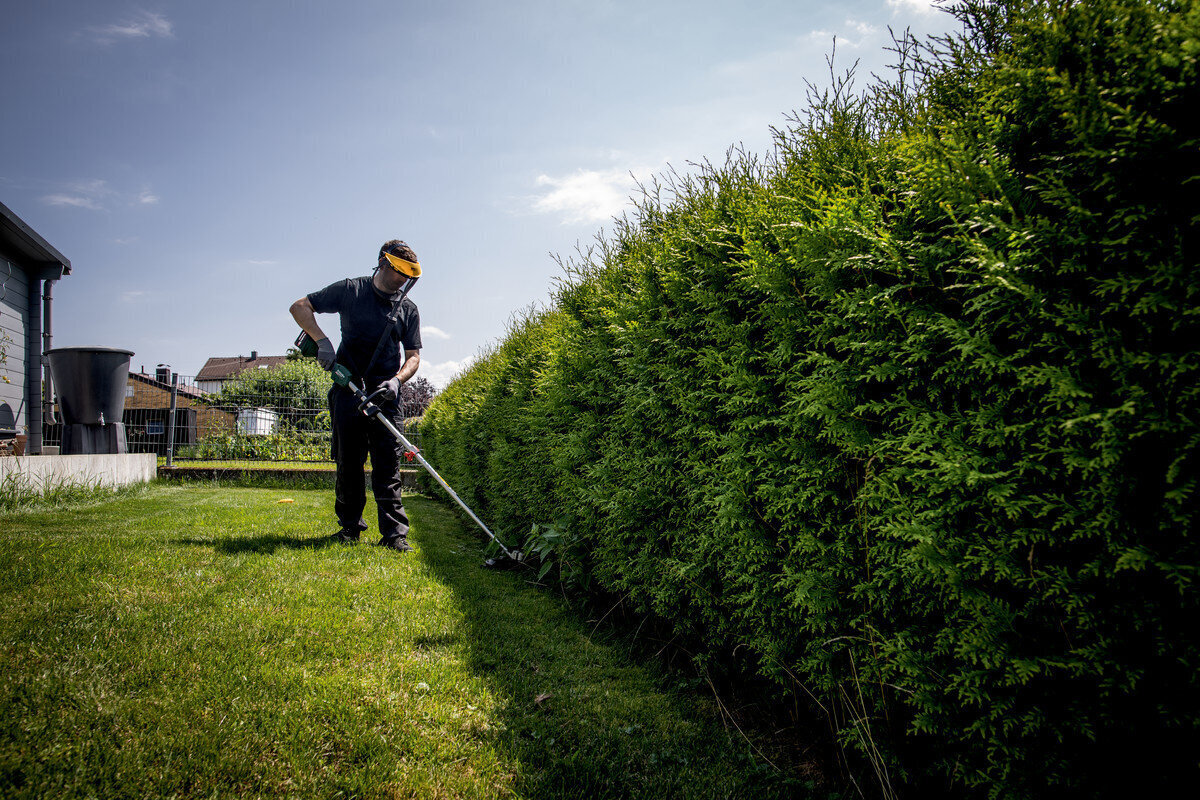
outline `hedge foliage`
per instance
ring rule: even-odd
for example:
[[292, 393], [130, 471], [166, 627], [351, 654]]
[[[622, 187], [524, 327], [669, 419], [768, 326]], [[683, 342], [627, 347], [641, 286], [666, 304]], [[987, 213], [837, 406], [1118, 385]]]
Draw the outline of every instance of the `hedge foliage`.
[[1197, 269], [1200, 6], [1193, 2], [1082, 1], [960, 3], [961, 36], [899, 46], [900, 76], [856, 93], [839, 80], [777, 136], [777, 152], [763, 161], [735, 152], [724, 165], [665, 178], [611, 234], [568, 268], [551, 307], [516, 318], [508, 336], [437, 397], [421, 425], [426, 453], [465, 499], [509, 541], [520, 541], [532, 525], [554, 525], [562, 555], [599, 587], [670, 623], [704, 663], [737, 651], [785, 692], [810, 697], [893, 786], [938, 784], [999, 797], [1111, 793], [1131, 776], [1147, 789], [1196, 776], [1200, 737], [1197, 469], [1200, 452], [1200, 278]]

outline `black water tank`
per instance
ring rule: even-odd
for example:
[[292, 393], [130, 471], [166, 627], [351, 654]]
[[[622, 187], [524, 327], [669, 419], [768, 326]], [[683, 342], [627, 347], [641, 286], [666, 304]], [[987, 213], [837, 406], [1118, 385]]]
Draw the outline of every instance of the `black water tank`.
[[97, 424], [118, 423], [122, 421], [130, 360], [134, 352], [122, 349], [99, 347], [62, 347], [46, 351], [50, 365], [65, 424]]

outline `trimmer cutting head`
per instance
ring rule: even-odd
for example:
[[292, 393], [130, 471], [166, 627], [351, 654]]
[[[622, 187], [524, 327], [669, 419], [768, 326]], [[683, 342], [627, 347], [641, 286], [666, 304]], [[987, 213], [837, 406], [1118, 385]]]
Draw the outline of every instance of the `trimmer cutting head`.
[[498, 553], [485, 559], [483, 563], [484, 568], [501, 570], [508, 569], [514, 569], [524, 564], [525, 557], [523, 551], [511, 551], [511, 557], [502, 553]]

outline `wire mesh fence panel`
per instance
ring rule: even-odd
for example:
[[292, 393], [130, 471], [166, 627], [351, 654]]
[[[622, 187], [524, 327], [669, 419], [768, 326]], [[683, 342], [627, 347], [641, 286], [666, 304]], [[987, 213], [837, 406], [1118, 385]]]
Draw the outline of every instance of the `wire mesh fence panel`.
[[[328, 377], [319, 373], [306, 375], [277, 375], [275, 369], [258, 374], [223, 382], [208, 382], [203, 386], [181, 379], [177, 397], [177, 408], [195, 409], [197, 415], [195, 435], [175, 442], [174, 456], [177, 460], [327, 462], [330, 458], [330, 431], [326, 397], [330, 383]], [[177, 424], [177, 436], [182, 433]]]
[[[331, 461], [331, 432], [327, 396], [331, 384], [327, 373], [301, 361], [298, 367], [289, 370], [275, 369], [227, 381], [198, 381], [191, 375], [129, 373], [123, 417], [127, 449], [131, 453], [152, 453], [175, 462], [233, 462], [318, 463]], [[404, 435], [418, 448], [420, 436], [415, 419], [426, 403], [404, 402]], [[57, 408], [44, 427], [44, 445], [55, 446], [62, 442], [62, 423]]]

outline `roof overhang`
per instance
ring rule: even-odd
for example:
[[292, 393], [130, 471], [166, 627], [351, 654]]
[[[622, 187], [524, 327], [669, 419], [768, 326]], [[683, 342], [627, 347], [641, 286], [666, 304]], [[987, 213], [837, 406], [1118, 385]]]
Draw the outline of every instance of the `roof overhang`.
[[0, 251], [11, 258], [15, 264], [28, 272], [35, 273], [39, 279], [56, 280], [67, 274], [71, 274], [71, 262], [53, 247], [6, 206], [0, 202]]

